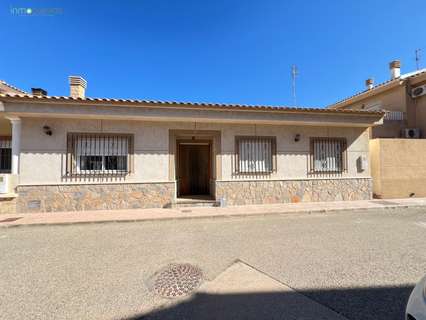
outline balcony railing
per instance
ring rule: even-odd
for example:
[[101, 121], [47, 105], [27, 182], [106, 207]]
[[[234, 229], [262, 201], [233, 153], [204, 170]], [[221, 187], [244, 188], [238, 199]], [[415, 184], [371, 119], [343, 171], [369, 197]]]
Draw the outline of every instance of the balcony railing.
[[406, 119], [406, 113], [401, 111], [389, 111], [383, 110], [385, 111], [384, 120], [389, 121], [402, 121]]

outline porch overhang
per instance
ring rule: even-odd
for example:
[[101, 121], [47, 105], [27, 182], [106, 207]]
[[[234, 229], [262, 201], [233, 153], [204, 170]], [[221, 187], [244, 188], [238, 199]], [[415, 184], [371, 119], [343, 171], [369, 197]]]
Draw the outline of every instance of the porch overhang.
[[0, 95], [2, 102], [0, 113], [6, 116], [56, 118], [93, 119], [120, 120], [173, 121], [182, 122], [204, 122], [250, 124], [298, 125], [321, 126], [367, 127], [382, 124], [383, 113], [378, 112], [352, 111], [344, 111], [321, 109], [317, 109], [247, 106], [177, 103], [141, 102], [137, 103], [122, 101], [99, 101], [76, 99], [46, 99], [6, 97]]

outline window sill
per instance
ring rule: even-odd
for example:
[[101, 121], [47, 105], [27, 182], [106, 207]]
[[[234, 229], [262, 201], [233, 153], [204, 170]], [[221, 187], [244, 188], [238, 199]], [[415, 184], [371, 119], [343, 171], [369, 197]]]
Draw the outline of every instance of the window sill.
[[341, 175], [347, 173], [346, 171], [313, 171], [309, 172], [309, 175], [322, 175], [337, 174]]
[[3, 199], [14, 198], [18, 197], [18, 194], [14, 193], [1, 193], [0, 195], [0, 199]]
[[235, 172], [234, 175], [237, 176], [249, 176], [266, 175], [271, 175], [275, 173], [276, 172]]
[[70, 177], [82, 177], [87, 176], [85, 177], [102, 176], [123, 176], [128, 175], [131, 173], [127, 171], [106, 172], [93, 172], [89, 171], [85, 172], [83, 171], [79, 171], [81, 172], [70, 173], [65, 176]]
[[64, 176], [67, 178], [85, 178], [96, 177], [121, 177], [128, 176], [131, 174], [127, 172], [122, 172], [124, 173], [87, 173], [69, 174]]

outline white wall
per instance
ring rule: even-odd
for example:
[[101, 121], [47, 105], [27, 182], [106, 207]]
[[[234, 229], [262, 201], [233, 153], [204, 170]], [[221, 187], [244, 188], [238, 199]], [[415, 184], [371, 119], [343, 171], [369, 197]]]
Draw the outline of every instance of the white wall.
[[[52, 119], [22, 118], [21, 166], [20, 184], [44, 184], [81, 183], [81, 181], [70, 181], [61, 176], [64, 171], [66, 147], [66, 132], [110, 132], [133, 133], [135, 145], [134, 173], [123, 179], [117, 179], [111, 182], [164, 182], [169, 181], [169, 129], [194, 129], [194, 123], [96, 120], [58, 119]], [[222, 157], [222, 180], [250, 179], [246, 177], [236, 177], [232, 175], [232, 156], [234, 152], [235, 143], [234, 136], [239, 135], [265, 135], [277, 137], [277, 172], [269, 176], [257, 178], [260, 179], [303, 179], [308, 177], [307, 168], [310, 137], [346, 137], [348, 141], [348, 173], [342, 175], [348, 177], [370, 177], [369, 170], [361, 173], [357, 173], [356, 160], [361, 154], [368, 155], [368, 132], [361, 128], [335, 128], [300, 126], [252, 125], [243, 125], [204, 123], [197, 123], [196, 130], [221, 130]], [[54, 132], [52, 136], [45, 135], [42, 128], [45, 124], [50, 126]], [[302, 136], [300, 142], [294, 142], [294, 137], [297, 133]], [[99, 180], [83, 181], [91, 183], [99, 182]]]
[[[223, 180], [248, 179], [252, 179], [252, 177], [232, 177], [232, 156], [234, 152], [235, 144], [234, 137], [238, 135], [255, 135], [276, 136], [277, 142], [277, 172], [268, 177], [260, 177], [260, 179], [304, 179], [308, 178], [308, 166], [310, 147], [310, 137], [343, 137], [347, 138], [348, 148], [348, 172], [342, 175], [345, 177], [370, 177], [369, 169], [359, 174], [357, 171], [356, 161], [359, 156], [364, 155], [368, 156], [368, 131], [361, 128], [352, 128], [296, 126], [255, 126], [230, 125], [222, 127], [222, 150], [223, 154], [222, 165], [222, 174]], [[300, 139], [297, 143], [294, 140], [296, 134], [300, 134]]]

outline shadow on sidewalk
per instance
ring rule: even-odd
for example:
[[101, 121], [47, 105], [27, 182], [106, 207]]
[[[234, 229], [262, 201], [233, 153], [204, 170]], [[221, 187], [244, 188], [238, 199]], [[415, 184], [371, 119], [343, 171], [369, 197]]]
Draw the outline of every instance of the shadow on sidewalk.
[[[309, 320], [342, 319], [347, 318], [353, 320], [399, 320], [404, 319], [405, 306], [413, 286], [403, 286], [401, 287], [389, 287], [331, 290], [318, 290], [281, 293], [267, 292], [263, 293], [221, 294], [213, 294], [197, 293], [188, 300], [182, 301], [176, 305], [157, 310], [150, 313], [127, 318], [127, 320], [158, 319], [193, 319], [197, 320], [206, 319], [259, 320], [292, 319]], [[317, 302], [300, 303], [307, 302], [300, 294]], [[340, 315], [333, 314], [331, 310]]]

